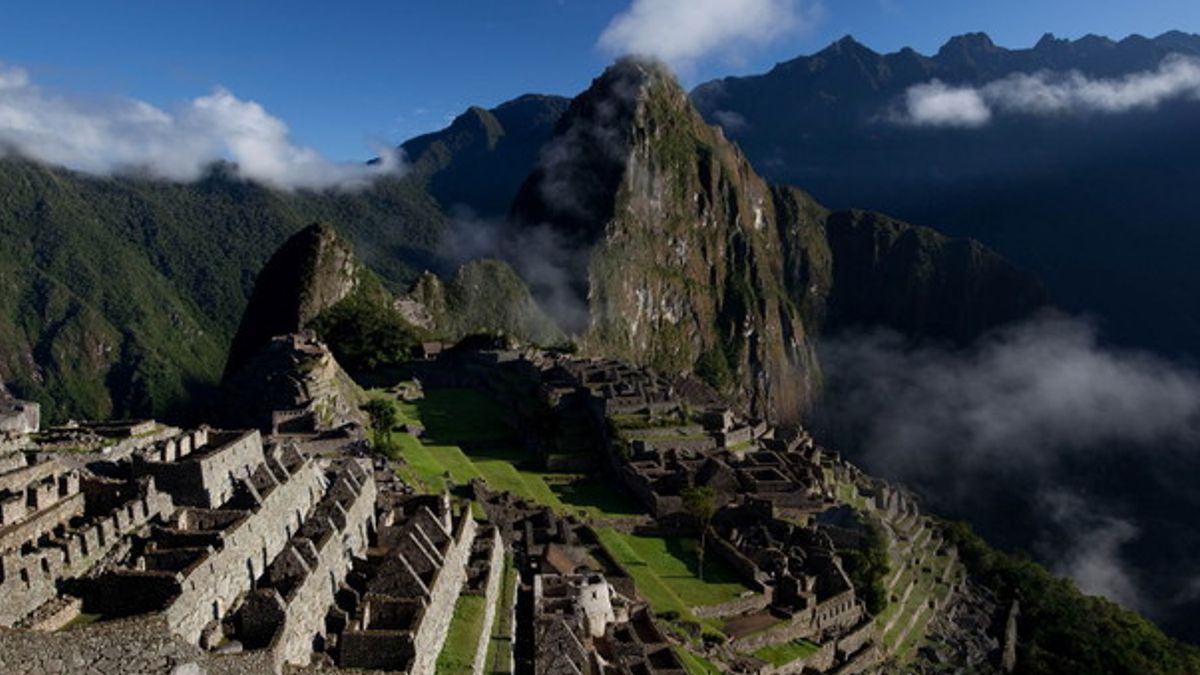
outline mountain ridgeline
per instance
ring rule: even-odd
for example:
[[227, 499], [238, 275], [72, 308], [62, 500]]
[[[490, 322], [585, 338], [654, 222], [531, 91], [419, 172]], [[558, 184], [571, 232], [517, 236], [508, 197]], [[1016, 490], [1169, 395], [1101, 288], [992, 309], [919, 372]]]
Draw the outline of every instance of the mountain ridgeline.
[[[1030, 49], [1006, 49], [981, 33], [956, 36], [930, 57], [908, 48], [883, 55], [848, 37], [816, 53], [780, 63], [764, 74], [715, 80], [696, 87], [691, 96], [706, 120], [721, 126], [769, 181], [800, 185], [830, 206], [876, 209], [956, 236], [976, 238], [1043, 281], [1059, 306], [1099, 316], [1112, 339], [1127, 344], [1197, 357], [1200, 343], [1200, 276], [1190, 253], [1200, 247], [1200, 228], [1191, 226], [1200, 205], [1194, 186], [1200, 181], [1200, 103], [1187, 94], [1113, 114], [1102, 110], [1016, 111], [996, 105], [989, 122], [966, 126], [902, 123], [895, 119], [911, 88], [938, 80], [949, 87], [981, 87], [1016, 76], [1040, 76], [1050, 85], [1086, 80], [1119, 89], [1126, 77], [1154, 78], [1167, 57], [1200, 58], [1200, 36], [1171, 31], [1153, 39], [1134, 35], [1118, 41], [1092, 35], [1073, 41], [1046, 36]], [[1100, 98], [1108, 89], [1093, 85], [1087, 90]]]
[[[760, 178], [740, 150], [701, 118], [669, 72], [656, 63], [625, 59], [612, 66], [571, 104], [514, 203], [512, 217], [524, 227], [551, 227], [569, 251], [586, 251], [587, 264], [570, 270], [566, 291], [586, 307], [585, 319], [566, 328], [579, 335], [585, 351], [611, 355], [670, 371], [692, 370], [760, 414], [789, 421], [803, 415], [818, 397], [821, 381], [814, 345], [820, 332], [857, 325], [887, 324], [916, 337], [966, 340], [990, 327], [1027, 314], [1044, 301], [1038, 284], [975, 242], [950, 240], [930, 230], [864, 212], [830, 212], [798, 189], [771, 186]], [[533, 285], [534, 294], [545, 297], [564, 290]]]

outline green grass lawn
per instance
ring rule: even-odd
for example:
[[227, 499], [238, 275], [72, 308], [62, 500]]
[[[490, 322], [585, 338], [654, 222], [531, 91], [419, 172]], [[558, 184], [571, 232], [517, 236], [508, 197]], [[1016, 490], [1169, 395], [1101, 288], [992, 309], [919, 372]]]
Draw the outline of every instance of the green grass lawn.
[[426, 391], [424, 400], [399, 404], [400, 423], [413, 422], [424, 425], [425, 431], [420, 441], [402, 432], [393, 432], [393, 447], [389, 454], [395, 459], [403, 459], [405, 463], [397, 469], [402, 478], [431, 492], [442, 492], [450, 481], [462, 486], [477, 478], [483, 478], [493, 490], [503, 490], [550, 507], [561, 513], [569, 513], [595, 518], [635, 516], [643, 513], [637, 503], [622, 490], [596, 477], [542, 472], [528, 468], [534, 458], [516, 444], [515, 432], [507, 425], [504, 410], [492, 400], [473, 390], [435, 389]]
[[[710, 556], [706, 561], [704, 580], [697, 577], [696, 541], [691, 539], [669, 539], [625, 534], [610, 528], [600, 528], [597, 533], [603, 545], [633, 577], [638, 590], [658, 613], [675, 612], [688, 621], [698, 621], [690, 608], [722, 603], [737, 598], [748, 589], [726, 565]], [[702, 623], [714, 629], [718, 622], [708, 621]]]
[[809, 641], [801, 639], [797, 639], [784, 643], [763, 647], [753, 652], [753, 656], [767, 661], [776, 667], [782, 666], [812, 655], [819, 650], [819, 646]]
[[418, 421], [425, 427], [425, 440], [436, 445], [454, 445], [473, 442], [499, 442], [512, 444], [517, 438], [517, 433], [506, 410], [482, 393], [471, 389], [431, 389], [425, 391], [423, 399], [413, 402], [399, 404], [401, 416], [407, 419]]
[[449, 674], [470, 673], [472, 668], [479, 641], [485, 637], [481, 635], [485, 610], [486, 600], [483, 596], [462, 594], [458, 599], [443, 648], [437, 662], [436, 672]]
[[486, 658], [484, 672], [491, 674], [505, 674], [510, 671], [512, 648], [511, 635], [512, 631], [511, 618], [514, 589], [519, 581], [512, 557], [511, 555], [505, 557], [502, 583], [497, 601], [496, 616]]

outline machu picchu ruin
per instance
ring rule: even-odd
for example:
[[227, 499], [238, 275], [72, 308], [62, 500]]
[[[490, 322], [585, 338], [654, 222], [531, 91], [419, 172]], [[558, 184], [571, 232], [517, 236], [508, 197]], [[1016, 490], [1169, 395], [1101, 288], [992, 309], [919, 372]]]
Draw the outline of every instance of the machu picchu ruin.
[[[386, 386], [352, 392], [354, 406], [380, 400], [394, 412], [384, 435], [365, 428], [341, 393], [289, 377], [274, 379], [291, 393], [266, 400], [286, 407], [253, 413], [257, 425], [244, 429], [174, 428], [149, 420], [71, 423], [42, 428], [22, 404], [9, 402], [0, 477], [1, 664], [5, 672], [205, 672], [210, 673], [359, 672], [573, 675], [872, 673], [903, 667], [926, 673], [952, 658], [971, 663], [977, 672], [1005, 672], [1008, 609], [970, 582], [935, 519], [923, 514], [914, 495], [866, 475], [796, 425], [778, 427], [748, 416], [697, 379], [666, 376], [616, 360], [583, 357], [493, 340], [423, 347]], [[265, 352], [310, 357], [312, 368], [337, 369], [321, 342], [309, 333], [274, 338]], [[872, 545], [869, 531], [879, 532], [887, 566], [871, 580], [854, 571], [844, 557]], [[871, 612], [858, 582], [883, 588], [883, 604]], [[316, 415], [313, 400], [343, 415]], [[978, 630], [965, 634], [963, 616]]]

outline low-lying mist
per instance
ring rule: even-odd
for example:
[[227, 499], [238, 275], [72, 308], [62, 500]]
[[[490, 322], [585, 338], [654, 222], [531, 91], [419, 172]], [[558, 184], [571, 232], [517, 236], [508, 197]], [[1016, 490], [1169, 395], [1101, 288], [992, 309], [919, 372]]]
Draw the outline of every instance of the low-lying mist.
[[1147, 353], [1105, 346], [1093, 322], [1058, 314], [1047, 314], [991, 333], [967, 348], [912, 346], [894, 332], [847, 333], [823, 343], [821, 350], [827, 381], [827, 399], [818, 426], [831, 443], [844, 448], [871, 471], [912, 486], [938, 513], [970, 521], [996, 545], [1028, 551], [1053, 571], [1073, 578], [1083, 591], [1104, 596], [1170, 625], [1200, 573], [1194, 554], [1200, 541], [1190, 522], [1197, 500], [1182, 475], [1194, 475], [1200, 464], [1200, 371]]

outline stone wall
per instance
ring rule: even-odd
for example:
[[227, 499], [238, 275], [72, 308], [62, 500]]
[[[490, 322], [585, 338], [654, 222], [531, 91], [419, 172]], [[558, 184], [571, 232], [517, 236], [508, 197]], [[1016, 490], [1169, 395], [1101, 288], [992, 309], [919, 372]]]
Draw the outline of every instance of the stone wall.
[[84, 497], [79, 491], [80, 475], [73, 470], [58, 474], [48, 475], [12, 492], [0, 493], [0, 551], [18, 548], [78, 516], [84, 514]]
[[464, 507], [457, 524], [452, 541], [446, 552], [443, 565], [429, 589], [429, 596], [424, 618], [413, 640], [415, 655], [410, 671], [410, 675], [431, 675], [435, 673], [437, 660], [445, 641], [459, 593], [466, 579], [467, 564], [477, 527], [468, 507]]
[[836, 641], [836, 648], [839, 658], [844, 659], [857, 652], [864, 646], [877, 637], [878, 631], [873, 619], [867, 617], [859, 626]]
[[253, 469], [262, 464], [265, 458], [260, 433], [255, 430], [236, 434], [213, 432], [207, 434], [210, 445], [185, 453], [183, 447], [179, 447], [174, 461], [170, 459], [169, 444], [165, 446], [168, 454], [156, 456], [151, 453], [135, 454], [133, 464], [135, 476], [152, 475], [160, 489], [170, 493], [177, 504], [205, 508], [214, 508], [222, 505], [233, 495], [236, 478], [248, 476]]
[[743, 637], [733, 641], [731, 646], [738, 651], [748, 653], [769, 645], [779, 644], [797, 639], [808, 639], [814, 637], [816, 633], [812, 624], [811, 617], [808, 612], [801, 612], [785, 623], [777, 624], [766, 630]]
[[[315, 560], [306, 564], [302, 579], [282, 601], [286, 607], [269, 646], [277, 668], [284, 664], [307, 665], [311, 660], [314, 636], [325, 636], [325, 616], [341, 583], [345, 580], [351, 564], [351, 556], [361, 556], [366, 549], [368, 527], [374, 516], [376, 485], [369, 467], [350, 460], [343, 469], [326, 495], [313, 511], [297, 538], [314, 544]], [[293, 539], [292, 549], [301, 543]]]
[[48, 476], [61, 473], [67, 469], [59, 459], [54, 458], [32, 464], [26, 464], [24, 453], [13, 455], [20, 458], [19, 462], [14, 461], [16, 468], [0, 474], [0, 492], [7, 491], [15, 493], [22, 490], [30, 484], [43, 479]]
[[739, 551], [736, 547], [721, 536], [709, 536], [708, 540], [707, 551], [717, 556], [736, 572], [744, 583], [755, 589], [765, 589], [766, 574], [756, 566], [753, 561]]
[[57, 583], [60, 579], [78, 576], [85, 572], [124, 536], [156, 517], [164, 517], [175, 510], [170, 497], [154, 489], [153, 484], [147, 483], [143, 495], [121, 506], [106, 516], [97, 518], [85, 527], [67, 532], [63, 538], [27, 553], [12, 551], [0, 556], [0, 596], [5, 600], [0, 605], [0, 626], [14, 626], [31, 612], [58, 595]]
[[309, 511], [323, 492], [321, 474], [311, 461], [305, 461], [283, 483], [266, 494], [256, 510], [221, 534], [223, 547], [190, 567], [184, 575], [181, 592], [166, 609], [165, 613], [171, 629], [189, 643], [198, 644], [205, 626], [211, 621], [218, 620], [228, 611], [238, 595], [250, 589], [254, 579], [261, 575], [267, 563], [278, 555], [303, 522], [304, 515]]
[[773, 597], [773, 588], [766, 587], [765, 592], [749, 594], [726, 602], [714, 605], [698, 606], [690, 608], [693, 614], [700, 618], [718, 618], [756, 612], [766, 609], [771, 604]]
[[207, 653], [173, 635], [162, 615], [146, 615], [133, 618], [107, 621], [58, 632], [12, 631], [0, 628], [0, 671], [6, 675], [66, 675], [119, 673], [124, 675], [262, 675], [272, 672], [272, 666], [263, 653], [253, 654], [219, 655]]
[[487, 579], [484, 592], [485, 604], [485, 612], [472, 669], [473, 675], [483, 675], [491, 636], [496, 616], [496, 612], [504, 574], [504, 545], [498, 528], [492, 527], [492, 546]]

